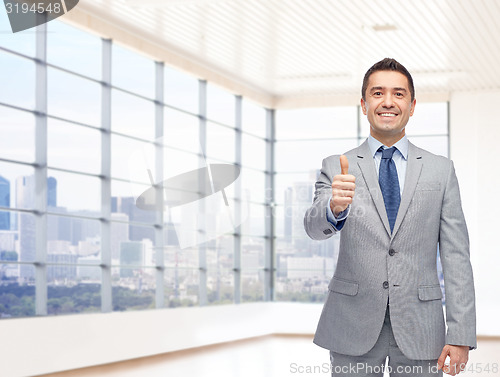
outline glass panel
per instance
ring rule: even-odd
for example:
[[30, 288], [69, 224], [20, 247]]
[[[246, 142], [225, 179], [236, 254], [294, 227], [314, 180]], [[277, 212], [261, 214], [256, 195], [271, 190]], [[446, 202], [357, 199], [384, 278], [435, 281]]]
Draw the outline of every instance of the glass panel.
[[155, 68], [154, 61], [147, 58], [139, 54], [124, 48], [114, 43], [112, 46], [112, 85], [150, 98], [154, 98], [155, 92]]
[[266, 109], [247, 100], [243, 99], [242, 106], [242, 130], [249, 133], [265, 138], [267, 133], [266, 132]]
[[48, 121], [48, 145], [47, 150], [48, 166], [84, 172], [94, 174], [99, 174], [101, 170], [101, 133], [99, 130], [80, 126], [65, 122], [49, 118]]
[[[33, 262], [36, 257], [36, 229], [35, 216], [27, 213], [18, 213], [16, 219], [16, 225], [19, 232], [19, 260], [25, 262]], [[20, 267], [21, 279], [34, 279], [34, 275], [30, 274], [35, 272], [25, 266], [27, 265], [21, 265]]]
[[251, 271], [249, 272], [254, 273], [258, 270], [264, 267], [265, 263], [265, 244], [266, 240], [261, 237], [255, 237], [241, 236], [241, 267], [243, 271]]
[[35, 270], [34, 266], [30, 265], [0, 264], [0, 278], [2, 282], [0, 286], [0, 318], [35, 316], [35, 286], [33, 285]]
[[8, 16], [6, 11], [5, 13], [2, 5], [2, 11], [0, 11], [0, 46], [4, 47], [11, 50], [30, 56], [34, 56], [36, 49], [36, 32], [32, 29], [22, 31], [13, 33], [9, 21]]
[[[142, 193], [149, 189], [152, 186], [146, 185], [131, 184], [131, 183], [112, 180], [111, 182], [112, 204], [112, 212], [124, 214], [129, 217], [127, 218], [118, 216], [117, 219], [134, 222], [153, 224], [156, 224], [156, 212], [154, 211], [140, 209], [136, 204], [136, 198]], [[150, 231], [142, 231], [137, 231], [137, 235], [144, 234], [150, 234]], [[130, 232], [129, 237], [135, 237], [134, 233], [131, 229]]]
[[341, 138], [357, 137], [357, 108], [353, 106], [350, 107], [314, 108], [304, 109], [282, 110], [276, 111], [276, 140], [290, 139]]
[[304, 215], [306, 211], [312, 204], [312, 200], [306, 200], [310, 191], [309, 187], [306, 183], [305, 185], [294, 185], [287, 196], [284, 206], [276, 207], [275, 210], [276, 218], [275, 216], [277, 235], [284, 235], [286, 240], [294, 243], [297, 247], [304, 248], [310, 248], [310, 240], [304, 229]]
[[266, 174], [265, 173], [249, 169], [241, 168], [241, 178], [242, 200], [260, 203], [265, 203], [268, 199], [270, 202], [271, 198], [271, 194], [266, 192], [265, 185]]
[[101, 76], [101, 68], [102, 56], [101, 58], [102, 43], [100, 38], [89, 33], [80, 30], [57, 20], [48, 23], [47, 42], [47, 62], [64, 68], [99, 80]]
[[185, 152], [175, 150], [167, 147], [168, 148], [164, 148], [164, 154], [163, 158], [164, 164], [164, 175], [165, 179], [171, 178], [177, 175], [191, 171], [207, 165], [206, 161], [200, 157], [196, 154]]
[[19, 258], [19, 254], [17, 249], [17, 245], [19, 238], [17, 230], [18, 218], [19, 213], [11, 211], [0, 211], [0, 261], [18, 262]]
[[164, 68], [164, 102], [169, 105], [198, 114], [199, 84], [198, 79], [195, 78], [166, 66]]
[[119, 178], [147, 184], [151, 184], [148, 169], [154, 177], [155, 171], [155, 148], [154, 144], [140, 141], [119, 135], [111, 134], [111, 174], [113, 178]]
[[234, 300], [234, 279], [233, 272], [222, 266], [214, 269], [208, 269], [207, 274], [207, 300], [209, 305], [218, 304], [233, 304]]
[[207, 278], [207, 299], [210, 304], [226, 304], [233, 303], [234, 293], [234, 282], [233, 269], [234, 263], [233, 259], [234, 251], [234, 237], [231, 235], [226, 235], [211, 241], [206, 244]]
[[94, 82], [59, 70], [54, 68], [48, 67], [47, 71], [48, 77], [48, 92], [47, 97], [49, 114], [87, 124], [95, 126], [100, 126], [101, 118], [101, 88], [100, 84]]
[[30, 162], [34, 162], [35, 158], [35, 118], [33, 114], [0, 106], [0, 134], [9, 136], [0, 137], [0, 157], [19, 161]]
[[241, 274], [241, 302], [255, 302], [264, 300], [265, 276], [265, 272], [261, 269], [256, 269], [252, 270], [243, 270]]
[[[20, 107], [30, 109], [34, 109], [35, 105], [35, 65], [33, 61], [10, 54], [0, 50], [0, 67], [3, 67], [0, 71], [0, 81], [2, 84], [2, 90], [0, 90], [0, 102], [6, 103]], [[1, 39], [4, 35], [0, 34]], [[8, 37], [14, 37], [12, 34]]]
[[112, 117], [112, 131], [148, 140], [154, 140], [155, 136], [155, 113], [154, 102], [113, 89], [112, 92], [112, 107], [111, 111]]
[[262, 139], [247, 135], [243, 134], [242, 137], [242, 165], [246, 167], [250, 167], [264, 171], [266, 168], [266, 142]]
[[164, 107], [164, 131], [163, 144], [188, 151], [194, 153], [200, 153], [199, 127], [199, 121], [198, 117], [186, 114], [182, 112]]
[[331, 155], [344, 153], [358, 146], [357, 139], [352, 139], [334, 140], [304, 141], [288, 141], [276, 142], [275, 148], [276, 164], [276, 171], [281, 172], [289, 172], [312, 171], [321, 168], [322, 160]]
[[[47, 251], [48, 255], [53, 255], [56, 260], [60, 255], [63, 261], [65, 257], [71, 257], [65, 263], [69, 263], [74, 264], [78, 263], [80, 258], [93, 256], [99, 258], [101, 249], [101, 226], [100, 221], [70, 217], [51, 215], [47, 215]], [[55, 260], [52, 263], [63, 263]]]
[[448, 136], [416, 136], [412, 137], [408, 137], [410, 141], [417, 146], [430, 152], [435, 154], [440, 155], [447, 157], [449, 156], [448, 145], [449, 140]]
[[[275, 288], [275, 293], [276, 301], [309, 302], [323, 303], [326, 297], [330, 277], [325, 276], [325, 269], [311, 270], [304, 266], [303, 268], [290, 270], [278, 270]], [[316, 260], [303, 266], [326, 264], [326, 260]], [[303, 261], [299, 260], [294, 260], [290, 265], [296, 266]]]
[[57, 207], [57, 211], [66, 211], [69, 213], [87, 216], [97, 217], [101, 215], [101, 181], [99, 178], [77, 174], [62, 172], [48, 169], [49, 182], [48, 197], [48, 205], [52, 207]]
[[[154, 261], [155, 257], [155, 248], [152, 240], [148, 238], [152, 235], [147, 234], [139, 241], [123, 240], [119, 242], [119, 258], [118, 262], [121, 267], [131, 267], [138, 268], [142, 266], [147, 266], [151, 267], [155, 265]], [[138, 238], [140, 230], [144, 233], [148, 230], [155, 230], [151, 228], [133, 226], [129, 226], [129, 231], [130, 237]], [[113, 234], [111, 239], [116, 240], [121, 234]], [[114, 227], [114, 231], [120, 228]]]
[[315, 180], [319, 174], [319, 170], [309, 173], [291, 174], [285, 173], [275, 175], [275, 185], [276, 189], [275, 196], [275, 201], [279, 204], [285, 204], [288, 206], [293, 206], [296, 202], [312, 204]]
[[[101, 275], [101, 269], [97, 267], [69, 266], [47, 266], [48, 284], [48, 296], [47, 309], [49, 315], [54, 315], [76, 313], [89, 313], [101, 311], [101, 285], [100, 281]], [[51, 281], [57, 282], [57, 284], [50, 284]]]
[[211, 159], [216, 159], [230, 162], [234, 162], [235, 158], [235, 130], [227, 127], [220, 126], [214, 123], [207, 122], [207, 144], [206, 155]]
[[[156, 268], [138, 268], [122, 266], [112, 269], [112, 299], [113, 311], [139, 310], [155, 308], [155, 289], [156, 285], [155, 274]], [[131, 258], [125, 260], [132, 264], [138, 262], [134, 259], [137, 255], [132, 253], [125, 258]]]
[[207, 118], [227, 125], [234, 126], [235, 118], [235, 96], [232, 94], [212, 85], [208, 84], [207, 87]]
[[[266, 211], [266, 207], [262, 205], [252, 204], [248, 204], [248, 210], [249, 214], [245, 221], [241, 225], [241, 234], [248, 235], [265, 236], [266, 233], [265, 228]], [[246, 206], [246, 203], [242, 204]]]
[[164, 278], [165, 306], [171, 308], [176, 307], [197, 306], [199, 299], [199, 272], [198, 267], [192, 268], [182, 267], [179, 262], [179, 266], [171, 268], [167, 267], [164, 272]]
[[2, 196], [3, 200], [0, 206], [6, 207], [26, 209], [33, 209], [35, 204], [35, 191], [34, 170], [31, 166], [27, 166], [19, 164], [0, 162], [0, 180], [3, 194]]
[[440, 103], [417, 103], [414, 114], [410, 119], [405, 132], [410, 136], [417, 135], [448, 135], [448, 106], [446, 102], [442, 102]]

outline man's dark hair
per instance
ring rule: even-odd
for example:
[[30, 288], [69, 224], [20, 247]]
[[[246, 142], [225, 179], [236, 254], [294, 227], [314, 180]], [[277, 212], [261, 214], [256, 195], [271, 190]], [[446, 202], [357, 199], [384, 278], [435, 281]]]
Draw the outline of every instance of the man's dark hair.
[[411, 101], [413, 101], [415, 97], [415, 93], [413, 81], [412, 77], [408, 70], [404, 66], [394, 59], [390, 58], [386, 58], [374, 64], [366, 73], [363, 80], [362, 89], [362, 96], [363, 100], [366, 100], [366, 92], [368, 84], [369, 78], [372, 74], [378, 71], [396, 71], [401, 73], [406, 76], [411, 96]]

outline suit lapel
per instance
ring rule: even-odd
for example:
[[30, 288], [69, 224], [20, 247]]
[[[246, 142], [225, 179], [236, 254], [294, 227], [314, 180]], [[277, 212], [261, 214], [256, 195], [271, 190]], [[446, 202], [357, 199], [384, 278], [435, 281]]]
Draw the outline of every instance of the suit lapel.
[[419, 179], [422, 167], [422, 156], [418, 153], [418, 149], [413, 144], [409, 142], [408, 157], [406, 174], [403, 193], [394, 227], [392, 237], [396, 234], [404, 218], [414, 194], [417, 183]]
[[391, 235], [390, 227], [381, 190], [379, 184], [376, 169], [367, 140], [363, 144], [358, 147], [358, 165], [361, 171], [367, 187], [384, 226], [389, 236]]

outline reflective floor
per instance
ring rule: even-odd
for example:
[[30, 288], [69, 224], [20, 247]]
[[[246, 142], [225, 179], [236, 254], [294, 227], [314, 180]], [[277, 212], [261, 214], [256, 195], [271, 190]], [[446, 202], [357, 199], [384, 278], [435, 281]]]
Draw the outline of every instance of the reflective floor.
[[[52, 374], [49, 376], [58, 377], [171, 377], [183, 376], [190, 377], [247, 377], [330, 376], [329, 365], [329, 355], [327, 351], [313, 344], [311, 336], [288, 336], [274, 335], [195, 349], [100, 366]], [[471, 351], [467, 371], [459, 375], [465, 377], [495, 377], [500, 376], [500, 339], [479, 339], [478, 344], [478, 350]]]

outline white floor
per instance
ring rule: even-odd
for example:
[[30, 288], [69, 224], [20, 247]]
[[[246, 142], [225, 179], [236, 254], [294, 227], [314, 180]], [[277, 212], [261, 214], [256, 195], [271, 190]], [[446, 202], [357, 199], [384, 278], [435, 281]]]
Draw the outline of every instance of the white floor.
[[[55, 377], [175, 377], [179, 376], [192, 377], [253, 377], [330, 376], [328, 351], [318, 347], [312, 343], [312, 337], [304, 336], [282, 336], [277, 335], [257, 338], [214, 346], [133, 360], [96, 367], [58, 373], [49, 375]], [[468, 366], [469, 370], [459, 375], [465, 377], [495, 377], [500, 376], [500, 340], [479, 340], [478, 345], [478, 350], [471, 351]]]

